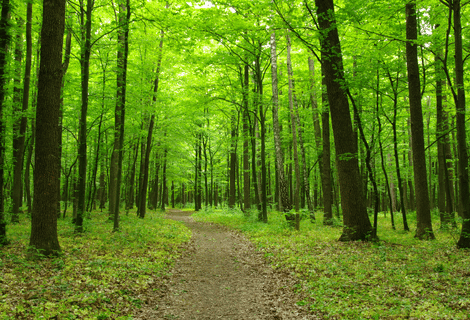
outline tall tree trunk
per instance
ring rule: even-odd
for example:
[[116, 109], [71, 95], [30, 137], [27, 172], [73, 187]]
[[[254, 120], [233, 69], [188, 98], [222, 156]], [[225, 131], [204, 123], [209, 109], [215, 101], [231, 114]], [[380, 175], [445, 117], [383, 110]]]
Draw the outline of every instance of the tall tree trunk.
[[333, 200], [332, 191], [331, 168], [330, 136], [330, 126], [329, 122], [330, 116], [328, 102], [328, 98], [326, 90], [326, 84], [323, 69], [322, 65], [322, 87], [324, 88], [322, 91], [322, 129], [323, 127], [322, 136], [322, 160], [321, 158], [322, 166], [321, 179], [323, 194], [323, 206], [324, 210], [323, 225], [333, 225], [333, 214], [332, 210]]
[[417, 54], [417, 44], [413, 42], [417, 39], [417, 30], [416, 5], [415, 1], [409, 1], [406, 5], [406, 34], [407, 38], [406, 47], [406, 53], [408, 76], [410, 108], [412, 140], [413, 160], [413, 168], [415, 184], [416, 205], [417, 219], [417, 227], [415, 237], [422, 240], [430, 239], [434, 239], [429, 203], [429, 197], [427, 181], [426, 161], [424, 147], [423, 121], [421, 99], [419, 69]]
[[39, 75], [36, 120], [36, 137], [34, 183], [34, 199], [31, 226], [30, 247], [30, 255], [35, 256], [39, 253], [46, 255], [55, 254], [61, 250], [58, 239], [57, 228], [57, 207], [58, 199], [57, 188], [59, 168], [58, 155], [59, 130], [57, 125], [59, 118], [60, 101], [62, 77], [62, 55], [65, 20], [65, 0], [47, 0], [47, 4], [43, 8], [43, 21], [41, 33], [41, 61]]
[[84, 214], [86, 210], [85, 203], [86, 187], [87, 165], [87, 118], [89, 82], [91, 46], [91, 20], [94, 0], [87, 0], [86, 9], [81, 6], [81, 26], [84, 26], [84, 30], [82, 30], [82, 41], [80, 62], [81, 66], [81, 107], [79, 127], [79, 146], [78, 153], [79, 161], [78, 184], [78, 205], [77, 218], [75, 222], [75, 232], [83, 232], [83, 224]]
[[5, 107], [5, 96], [6, 70], [7, 64], [6, 57], [10, 38], [9, 31], [10, 28], [9, 21], [10, 4], [9, 0], [2, 0], [2, 8], [0, 22], [0, 246], [8, 244], [9, 242], [6, 235], [6, 224], [4, 204], [4, 179], [5, 147], [4, 143], [5, 131], [5, 125], [3, 119], [3, 115]]
[[367, 214], [361, 183], [357, 155], [357, 149], [353, 140], [353, 132], [349, 109], [349, 104], [345, 89], [345, 84], [341, 48], [334, 13], [334, 7], [333, 0], [316, 0], [318, 21], [322, 35], [320, 40], [322, 48], [324, 71], [332, 122], [336, 151], [337, 163], [341, 196], [343, 213], [343, 232], [339, 240], [343, 241], [360, 240], [366, 240], [375, 236]]
[[199, 155], [199, 146], [202, 142], [200, 141], [200, 137], [199, 133], [196, 133], [195, 155], [194, 174], [194, 192], [195, 196], [194, 197], [195, 207], [195, 211], [197, 211], [201, 210], [200, 204], [198, 202], [199, 197], [198, 199], [199, 186], [200, 182], [198, 169], [199, 167], [198, 165], [200, 156]]
[[[231, 119], [231, 130], [230, 155], [229, 184], [229, 200], [228, 204], [229, 208], [234, 208], [236, 200], [236, 163], [237, 157], [236, 153], [237, 145], [237, 123], [236, 118], [237, 120], [236, 114], [232, 114]], [[233, 113], [237, 112], [234, 109]]]
[[[243, 132], [243, 174], [244, 204], [244, 209], [247, 213], [251, 206], [250, 177], [249, 147], [250, 136], [249, 123], [249, 103], [248, 99], [249, 85], [249, 66], [245, 65], [243, 70], [243, 78], [242, 82], [243, 86], [243, 108], [242, 112]], [[212, 169], [211, 172], [212, 175]]]
[[457, 139], [459, 162], [459, 188], [460, 202], [462, 206], [462, 212], [463, 220], [460, 238], [457, 244], [458, 248], [470, 248], [470, 195], [468, 169], [468, 155], [466, 139], [466, 126], [465, 121], [466, 109], [464, 81], [463, 50], [461, 16], [461, 0], [455, 0], [453, 1], [455, 50], [455, 75], [457, 91], [456, 100], [456, 117]]
[[393, 135], [393, 142], [395, 163], [400, 200], [400, 210], [402, 214], [403, 227], [406, 232], [410, 230], [408, 225], [406, 211], [406, 203], [405, 196], [404, 183], [402, 179], [400, 167], [399, 163], [398, 142], [397, 126], [398, 100], [398, 94], [399, 74], [397, 71], [396, 79], [393, 79], [390, 73], [388, 72], [388, 76], [391, 87], [393, 91], [393, 118], [391, 122]]
[[165, 147], [163, 154], [163, 165], [162, 178], [161, 195], [162, 193], [161, 200], [161, 204], [160, 208], [164, 213], [165, 209], [165, 205], [167, 193], [167, 189], [166, 184], [167, 178], [166, 174], [167, 168], [167, 150]]
[[[255, 73], [254, 71], [256, 86], [256, 102], [258, 107], [260, 136], [260, 163], [261, 169], [260, 190], [260, 194], [261, 210], [259, 216], [259, 220], [265, 222], [263, 223], [268, 223], [267, 210], [267, 180], [266, 157], [266, 112], [264, 107], [263, 94], [263, 77], [260, 62], [260, 55], [257, 55], [255, 59]], [[261, 43], [258, 43], [258, 47], [259, 53], [261, 50]]]
[[298, 153], [297, 136], [297, 132], [294, 109], [294, 99], [295, 91], [293, 81], [293, 73], [291, 61], [291, 42], [288, 33], [286, 34], [287, 46], [287, 60], [288, 82], [289, 88], [288, 93], [291, 125], [291, 129], [293, 142], [293, 151], [295, 174], [294, 206], [296, 212], [295, 217], [295, 226], [296, 230], [299, 230], [299, 219], [300, 203], [299, 199], [300, 193], [300, 169]]
[[272, 109], [273, 121], [273, 129], [275, 148], [275, 153], [276, 171], [278, 179], [278, 184], [279, 190], [275, 191], [279, 194], [280, 209], [285, 213], [289, 213], [292, 208], [292, 205], [289, 196], [287, 183], [284, 171], [284, 156], [282, 148], [282, 141], [278, 116], [279, 106], [278, 89], [277, 66], [276, 41], [275, 33], [271, 33], [271, 67], [272, 81], [273, 103]]
[[126, 90], [128, 43], [130, 13], [130, 1], [126, 0], [126, 4], [119, 2], [119, 24], [123, 27], [119, 28], [118, 37], [117, 68], [117, 94], [115, 116], [115, 126], [114, 147], [111, 162], [112, 173], [110, 177], [110, 190], [109, 194], [110, 204], [110, 214], [113, 218], [113, 231], [119, 230], [120, 189], [121, 185], [124, 136], [125, 114]]
[[[142, 181], [141, 182], [139, 196], [140, 203], [138, 207], [139, 209], [139, 217], [144, 218], [146, 213], [147, 193], [149, 170], [150, 156], [151, 150], [152, 136], [155, 119], [155, 114], [152, 114], [150, 118], [147, 139], [143, 169]], [[163, 29], [160, 34], [161, 36], [159, 44], [159, 48], [156, 72], [153, 89], [152, 105], [156, 104], [159, 83], [159, 79], [162, 57], [163, 40], [164, 34]]]
[[[22, 136], [20, 132], [21, 123], [23, 122], [24, 114], [21, 103], [21, 65], [23, 56], [22, 33], [23, 20], [20, 16], [17, 20], [15, 41], [14, 66], [13, 110], [13, 115], [14, 119], [13, 130], [13, 185], [11, 190], [12, 208], [12, 212], [11, 223], [19, 223], [19, 218], [20, 208], [22, 204], [22, 180], [21, 178], [23, 166], [24, 146], [24, 131]], [[26, 119], [24, 119], [24, 123], [26, 124]]]

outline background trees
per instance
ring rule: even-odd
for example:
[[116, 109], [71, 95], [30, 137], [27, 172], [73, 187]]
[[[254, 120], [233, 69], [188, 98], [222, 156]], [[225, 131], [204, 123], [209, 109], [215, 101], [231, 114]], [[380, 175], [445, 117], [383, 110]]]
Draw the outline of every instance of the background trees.
[[[396, 0], [386, 4], [370, 1], [363, 2], [237, 1], [149, 3], [97, 0], [67, 4], [66, 32], [71, 35], [70, 62], [63, 81], [61, 116], [61, 157], [60, 202], [62, 215], [68, 217], [67, 209], [73, 207], [78, 231], [86, 227], [86, 216], [95, 206], [109, 211], [117, 231], [121, 206], [125, 203], [128, 210], [136, 206], [143, 218], [146, 208], [163, 208], [169, 206], [202, 208], [226, 206], [259, 212], [259, 220], [267, 222], [270, 210], [281, 209], [290, 220], [294, 215], [321, 210], [325, 211], [324, 224], [343, 221], [345, 240], [364, 239], [373, 232], [368, 211], [401, 211], [394, 222], [406, 230], [415, 228], [415, 207], [419, 217], [424, 200], [427, 223], [416, 234], [429, 234], [431, 220], [443, 210], [442, 201], [450, 203], [445, 209], [452, 222], [456, 211], [464, 218], [467, 214], [465, 104], [464, 88], [467, 81], [468, 39], [459, 30], [468, 28], [467, 7], [458, 1], [428, 1], [416, 4], [416, 26], [416, 36], [407, 36], [406, 5]], [[42, 130], [31, 126], [36, 116], [36, 85], [29, 86], [27, 71], [31, 63], [31, 82], [37, 82], [39, 61], [38, 51], [46, 40], [39, 36], [40, 16], [25, 10], [33, 4], [14, 0], [17, 9], [3, 20], [1, 42], [5, 56], [2, 114], [4, 177], [2, 192], [7, 195], [3, 221], [9, 221], [10, 213], [25, 212], [32, 178], [27, 172], [38, 169], [29, 160], [35, 132]], [[415, 49], [414, 77], [418, 82], [412, 95], [408, 93], [407, 46]], [[419, 140], [407, 130], [422, 122], [414, 113], [424, 116], [423, 139], [418, 151], [411, 147]], [[27, 48], [24, 60], [13, 49], [25, 43]], [[163, 56], [159, 41], [163, 29], [166, 36]], [[25, 141], [25, 155], [17, 143], [18, 139]], [[412, 174], [420, 168], [423, 183]], [[409, 106], [416, 103], [422, 104], [422, 112]], [[331, 115], [333, 134], [330, 138], [329, 111]], [[467, 247], [463, 237], [458, 246]], [[290, 55], [288, 49], [287, 30], [290, 38]]]

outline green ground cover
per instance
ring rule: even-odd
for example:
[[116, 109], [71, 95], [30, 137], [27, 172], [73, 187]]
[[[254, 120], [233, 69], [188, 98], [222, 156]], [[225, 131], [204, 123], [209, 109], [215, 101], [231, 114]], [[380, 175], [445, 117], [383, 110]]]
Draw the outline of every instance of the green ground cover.
[[[389, 217], [385, 218], [381, 215], [378, 228], [379, 242], [361, 242], [343, 243], [337, 241], [342, 231], [341, 226], [329, 227], [322, 225], [321, 213], [317, 213], [317, 222], [311, 223], [307, 218], [301, 221], [301, 231], [290, 230], [281, 214], [275, 212], [269, 213], [269, 224], [257, 223], [255, 214], [246, 216], [237, 211], [226, 209], [200, 212], [193, 216], [198, 220], [222, 224], [241, 231], [246, 234], [267, 257], [273, 268], [279, 268], [290, 273], [299, 279], [297, 290], [300, 298], [297, 304], [306, 305], [317, 315], [326, 319], [468, 319], [470, 314], [470, 251], [455, 249], [460, 229], [440, 230], [438, 224], [434, 225], [436, 241], [418, 241], [413, 238], [413, 232], [396, 231], [391, 228]], [[415, 225], [413, 214], [409, 214], [409, 221], [411, 226]], [[402, 226], [400, 218], [396, 217], [396, 225], [399, 230]]]
[[180, 246], [191, 239], [191, 231], [179, 222], [163, 219], [163, 213], [148, 212], [145, 219], [138, 219], [134, 211], [120, 217], [121, 232], [111, 233], [112, 225], [105, 214], [93, 212], [92, 218], [86, 221], [86, 232], [79, 235], [75, 234], [70, 220], [59, 220], [59, 240], [63, 251], [57, 258], [32, 261], [25, 258], [30, 232], [30, 222], [26, 219], [19, 224], [8, 226], [8, 236], [12, 243], [0, 250], [0, 319], [47, 319], [59, 316], [59, 319], [131, 319], [132, 311], [146, 303], [149, 292], [160, 289], [160, 282], [180, 253]]

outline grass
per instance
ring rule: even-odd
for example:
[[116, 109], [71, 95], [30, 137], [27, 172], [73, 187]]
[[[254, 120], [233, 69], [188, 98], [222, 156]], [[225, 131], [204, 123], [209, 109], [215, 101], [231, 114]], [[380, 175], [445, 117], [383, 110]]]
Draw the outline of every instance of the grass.
[[[247, 216], [233, 210], [199, 212], [194, 217], [199, 220], [222, 224], [244, 232], [266, 256], [273, 268], [280, 269], [288, 272], [299, 280], [297, 290], [300, 294], [298, 304], [309, 306], [313, 313], [323, 319], [468, 319], [470, 312], [470, 251], [456, 249], [459, 230], [439, 230], [437, 223], [434, 228], [437, 241], [421, 241], [414, 239], [414, 232], [395, 231], [391, 227], [389, 218], [380, 217], [378, 230], [379, 242], [359, 242], [343, 243], [337, 241], [342, 231], [340, 226], [332, 227], [322, 226], [321, 213], [317, 213], [317, 220], [314, 224], [307, 219], [301, 220], [301, 232], [289, 229], [281, 213], [270, 212], [268, 224], [256, 222], [255, 213]], [[401, 218], [395, 215], [397, 228], [402, 230]], [[413, 214], [408, 215], [410, 226], [416, 225]]]
[[132, 210], [128, 215], [121, 215], [120, 232], [112, 233], [112, 223], [107, 222], [107, 215], [93, 212], [91, 219], [86, 220], [86, 232], [79, 235], [75, 234], [70, 220], [59, 220], [58, 224], [59, 236], [62, 252], [58, 257], [36, 261], [27, 260], [25, 256], [29, 242], [30, 222], [25, 218], [20, 224], [8, 226], [8, 237], [12, 244], [0, 249], [0, 319], [49, 319], [57, 316], [61, 319], [130, 319], [134, 310], [147, 303], [148, 292], [160, 290], [162, 277], [166, 275], [173, 262], [180, 254], [180, 246], [191, 238], [191, 231], [178, 222], [164, 219], [162, 213], [148, 212], [145, 219], [139, 219]]

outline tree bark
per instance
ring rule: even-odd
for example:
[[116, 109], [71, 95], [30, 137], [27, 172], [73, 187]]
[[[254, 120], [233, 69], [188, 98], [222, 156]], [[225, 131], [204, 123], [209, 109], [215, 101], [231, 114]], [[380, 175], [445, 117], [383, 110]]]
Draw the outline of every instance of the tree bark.
[[272, 81], [273, 103], [272, 109], [273, 121], [273, 129], [275, 148], [275, 152], [276, 170], [278, 178], [278, 184], [279, 188], [278, 192], [281, 211], [288, 214], [292, 208], [292, 205], [289, 196], [287, 183], [284, 171], [284, 157], [282, 147], [282, 138], [280, 132], [280, 128], [278, 116], [279, 105], [278, 90], [277, 65], [276, 42], [275, 33], [271, 33], [271, 67]]
[[[322, 133], [322, 160], [321, 158], [322, 166], [321, 179], [323, 194], [323, 204], [324, 209], [323, 225], [333, 225], [333, 214], [332, 209], [333, 199], [332, 192], [331, 169], [330, 135], [330, 115], [329, 110], [327, 93], [324, 88], [322, 91], [322, 126], [323, 130]], [[322, 87], [326, 87], [326, 84], [322, 65]]]
[[298, 153], [297, 136], [297, 131], [294, 110], [294, 95], [293, 72], [291, 62], [291, 42], [288, 33], [286, 34], [287, 46], [287, 60], [288, 82], [289, 89], [288, 91], [289, 103], [291, 126], [291, 130], [293, 142], [293, 154], [294, 162], [295, 182], [294, 197], [295, 221], [295, 229], [299, 231], [299, 227], [300, 195], [300, 169]]
[[426, 161], [424, 147], [423, 118], [422, 114], [419, 69], [417, 54], [417, 46], [414, 42], [417, 38], [417, 29], [416, 6], [415, 1], [409, 1], [406, 5], [406, 34], [407, 38], [406, 47], [406, 52], [408, 79], [411, 125], [413, 160], [413, 168], [415, 184], [416, 205], [417, 219], [417, 227], [415, 237], [422, 240], [433, 239], [435, 238], [433, 233], [429, 202], [429, 197], [427, 180]]
[[121, 27], [118, 32], [117, 73], [117, 94], [115, 114], [115, 123], [114, 146], [111, 161], [110, 188], [109, 192], [110, 208], [110, 216], [113, 220], [113, 230], [118, 232], [119, 228], [120, 191], [122, 175], [123, 146], [124, 142], [125, 107], [126, 97], [127, 62], [128, 50], [128, 42], [130, 13], [130, 2], [127, 0], [126, 3], [119, 3], [119, 13], [118, 22]]
[[463, 220], [460, 238], [457, 244], [457, 248], [470, 248], [470, 195], [468, 169], [468, 155], [466, 139], [466, 126], [465, 122], [466, 108], [464, 82], [463, 48], [462, 37], [461, 12], [461, 0], [455, 0], [453, 1], [455, 50], [455, 75], [457, 91], [456, 102], [456, 117], [457, 139], [459, 162], [459, 188], [460, 202], [462, 206], [462, 214]]
[[346, 94], [341, 49], [334, 13], [334, 7], [333, 0], [316, 0], [318, 21], [320, 28], [321, 36], [320, 40], [322, 51], [324, 55], [323, 63], [334, 136], [341, 196], [343, 213], [343, 232], [339, 240], [343, 241], [360, 240], [366, 240], [376, 237], [369, 220], [362, 191], [357, 155], [357, 149], [353, 140], [353, 132], [348, 99]]
[[[249, 147], [250, 136], [249, 123], [249, 103], [248, 99], [249, 85], [249, 66], [245, 64], [244, 68], [242, 84], [243, 84], [243, 108], [242, 112], [243, 132], [243, 179], [244, 201], [244, 209], [247, 213], [251, 206], [250, 177]], [[212, 168], [211, 173], [212, 175]]]
[[0, 22], [0, 246], [8, 244], [9, 242], [6, 235], [6, 224], [4, 204], [4, 179], [5, 147], [4, 143], [5, 131], [5, 125], [3, 119], [3, 115], [5, 107], [5, 96], [6, 70], [7, 64], [6, 57], [10, 38], [9, 31], [10, 28], [9, 21], [10, 4], [9, 0], [2, 0], [2, 8]]
[[[20, 16], [17, 20], [15, 42], [15, 52], [14, 57], [15, 63], [13, 96], [13, 114], [14, 118], [13, 131], [13, 185], [11, 190], [12, 208], [12, 212], [11, 223], [19, 223], [19, 218], [20, 208], [22, 204], [22, 181], [21, 177], [23, 169], [24, 149], [24, 135], [26, 128], [26, 119], [22, 110], [21, 97], [21, 91], [20, 87], [21, 83], [21, 64], [23, 56], [22, 33], [23, 20]], [[21, 125], [24, 123], [23, 133], [21, 133]]]
[[[237, 132], [238, 128], [237, 127], [236, 114], [232, 114], [231, 119], [231, 129], [230, 156], [229, 185], [229, 200], [228, 204], [229, 208], [234, 208], [236, 200], [236, 163], [237, 157], [236, 153], [237, 145]], [[234, 109], [233, 113], [237, 112]]]
[[57, 208], [58, 198], [57, 187], [59, 170], [58, 151], [59, 133], [58, 126], [62, 77], [62, 51], [65, 20], [65, 0], [45, 0], [43, 8], [43, 21], [41, 33], [41, 62], [39, 75], [36, 120], [36, 138], [34, 184], [34, 199], [31, 225], [30, 248], [32, 257], [38, 254], [48, 255], [55, 254], [61, 250], [58, 239], [57, 228]]

